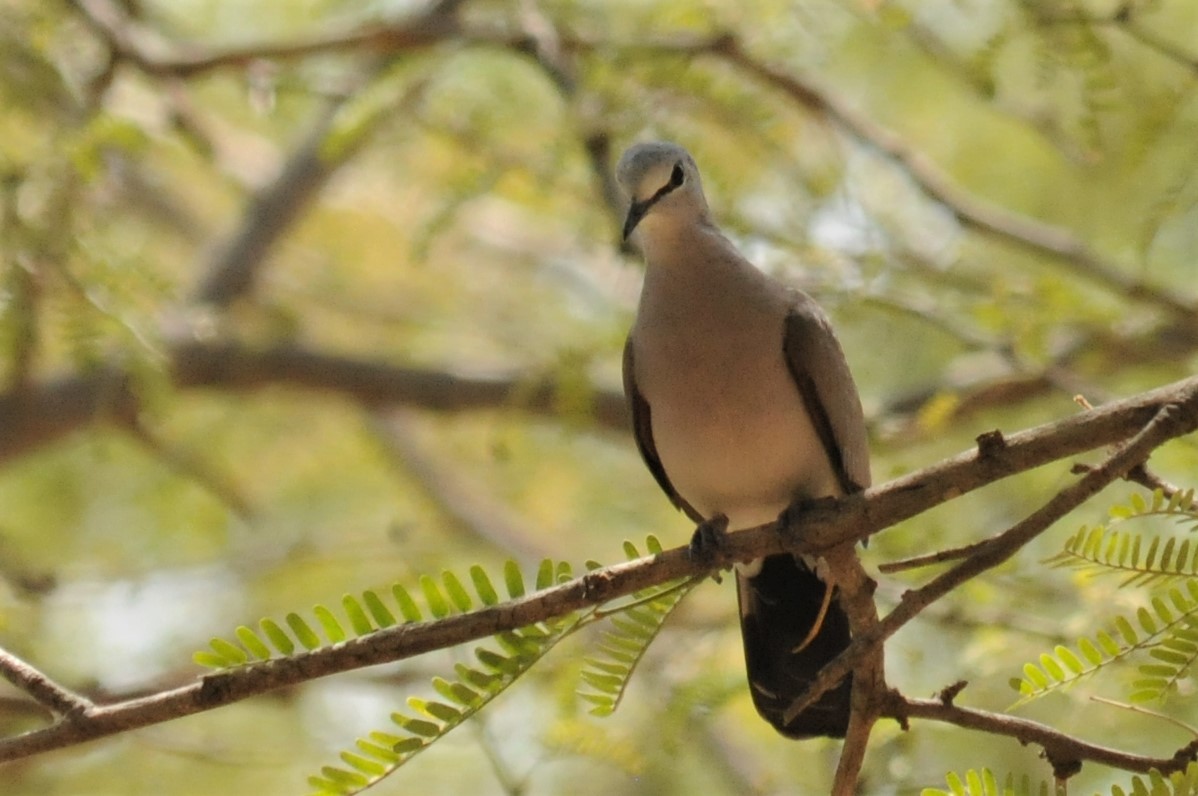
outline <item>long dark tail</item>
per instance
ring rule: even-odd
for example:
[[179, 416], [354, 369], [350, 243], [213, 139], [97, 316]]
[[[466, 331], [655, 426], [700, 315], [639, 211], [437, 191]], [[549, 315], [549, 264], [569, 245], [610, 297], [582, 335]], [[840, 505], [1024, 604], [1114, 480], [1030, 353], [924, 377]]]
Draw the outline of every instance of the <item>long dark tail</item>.
[[817, 635], [799, 652], [794, 652], [807, 637], [818, 615], [827, 586], [810, 569], [792, 555], [782, 554], [765, 557], [760, 572], [750, 577], [737, 574], [738, 594], [747, 672], [753, 701], [758, 712], [782, 734], [793, 738], [844, 737], [850, 713], [851, 675], [787, 724], [783, 714], [812, 682], [821, 668], [850, 644], [848, 619], [835, 594]]

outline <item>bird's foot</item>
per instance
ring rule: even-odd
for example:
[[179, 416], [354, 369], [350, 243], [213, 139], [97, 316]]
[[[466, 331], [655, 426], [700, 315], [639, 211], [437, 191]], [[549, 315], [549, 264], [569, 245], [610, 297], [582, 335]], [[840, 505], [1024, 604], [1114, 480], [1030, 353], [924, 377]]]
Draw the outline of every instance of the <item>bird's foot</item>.
[[[781, 535], [785, 535], [788, 529], [799, 524], [801, 520], [802, 515], [810, 505], [810, 501], [799, 499], [791, 503], [779, 513], [777, 520], [777, 525], [776, 530]], [[811, 566], [807, 556], [798, 557], [809, 567]]]
[[807, 504], [804, 500], [796, 500], [790, 504], [779, 513], [777, 520], [777, 529], [779, 533], [785, 533], [788, 528], [798, 523]]
[[[812, 498], [797, 499], [780, 512], [776, 526], [778, 533], [785, 534], [791, 528], [801, 524], [804, 513], [822, 504], [834, 503], [835, 498]], [[815, 574], [819, 579], [827, 584], [833, 583], [826, 560], [821, 556], [803, 554], [795, 556], [799, 561]]]
[[712, 564], [727, 546], [728, 517], [722, 514], [717, 514], [699, 523], [696, 527], [689, 546], [689, 552], [691, 559], [699, 563], [706, 564]]
[[798, 498], [779, 513], [777, 521], [779, 531], [784, 531], [788, 528], [801, 522], [803, 515], [809, 511], [818, 507], [827, 507], [835, 504], [837, 499], [831, 496], [818, 498]]

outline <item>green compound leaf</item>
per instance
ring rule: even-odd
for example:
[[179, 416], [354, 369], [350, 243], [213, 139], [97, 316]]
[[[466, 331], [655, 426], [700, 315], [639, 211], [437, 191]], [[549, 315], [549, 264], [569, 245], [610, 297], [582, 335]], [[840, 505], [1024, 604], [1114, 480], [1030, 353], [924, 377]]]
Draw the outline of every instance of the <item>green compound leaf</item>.
[[1176, 689], [1198, 657], [1198, 585], [1192, 588], [1187, 584], [1186, 590], [1175, 587], [1151, 600], [1151, 608], [1141, 607], [1136, 611], [1135, 626], [1126, 616], [1117, 616], [1113, 622], [1114, 634], [1102, 630], [1092, 638], [1079, 638], [1075, 650], [1062, 645], [1023, 666], [1023, 678], [1011, 678], [1011, 685], [1020, 695], [1017, 706], [1069, 685], [1135, 653], [1146, 653], [1151, 660], [1139, 667], [1141, 677], [1132, 684], [1131, 700], [1137, 702], [1161, 699]]
[[[1198, 545], [1187, 539], [1154, 536], [1150, 539], [1134, 531], [1113, 530], [1107, 526], [1099, 525], [1092, 527], [1084, 526], [1064, 543], [1062, 551], [1044, 562], [1052, 566], [1076, 569], [1099, 574], [1120, 574], [1125, 577], [1120, 586], [1141, 585], [1198, 577]], [[1153, 517], [1163, 517], [1192, 526], [1198, 522], [1198, 512], [1194, 507], [1194, 490], [1177, 491], [1167, 501], [1160, 489], [1153, 491], [1151, 502], [1136, 492], [1126, 504], [1113, 507], [1109, 512], [1116, 523]]]
[[[582, 626], [607, 618], [593, 609], [492, 636], [493, 645], [475, 648], [476, 664], [455, 663], [453, 678], [434, 677], [431, 684], [437, 699], [410, 697], [407, 702], [410, 712], [395, 711], [390, 732], [377, 731], [357, 740], [352, 748], [341, 752], [338, 764], [325, 766], [308, 780], [316, 794], [352, 794], [372, 786], [471, 717], [514, 683], [559, 642]], [[491, 577], [478, 565], [470, 567], [467, 580], [445, 571], [439, 579], [426, 575], [418, 578], [419, 592], [428, 613], [436, 619], [473, 609], [477, 601], [486, 607], [500, 604], [500, 596]], [[390, 591], [396, 608], [389, 607], [375, 592], [366, 592], [360, 601], [348, 595], [341, 604], [353, 630], [394, 625], [396, 614], [408, 622], [423, 620], [425, 614], [407, 589], [397, 583]], [[643, 637], [650, 634], [644, 629], [656, 623], [661, 600], [676, 602], [682, 594], [667, 596], [652, 591], [658, 603], [641, 597], [618, 609]], [[573, 569], [568, 563], [545, 560], [539, 565], [535, 579], [536, 589], [547, 588], [573, 577]], [[503, 568], [503, 584], [511, 598], [519, 598], [527, 592], [525, 577], [513, 561]], [[303, 621], [296, 615], [288, 616], [288, 626], [306, 647]], [[331, 612], [318, 611], [322, 629], [332, 616]], [[621, 681], [627, 680], [630, 660], [621, 667]], [[213, 651], [209, 654], [225, 661], [225, 655]]]
[[1049, 786], [1047, 782], [1033, 783], [1027, 775], [1023, 775], [1017, 781], [1014, 774], [1007, 774], [1000, 784], [997, 776], [987, 767], [980, 770], [967, 770], [963, 776], [956, 772], [949, 772], [945, 777], [948, 790], [933, 788], [926, 788], [921, 791], [921, 796], [1049, 796]]
[[[583, 699], [592, 704], [591, 712], [605, 715], [615, 710], [634, 670], [670, 613], [702, 579], [694, 579], [645, 590], [612, 607], [587, 609], [493, 636], [491, 644], [475, 647], [476, 664], [456, 663], [452, 677], [433, 677], [431, 684], [437, 698], [408, 698], [409, 712], [395, 711], [389, 731], [375, 730], [340, 753], [337, 764], [324, 766], [307, 780], [316, 794], [354, 794], [380, 781], [485, 707], [519, 679], [564, 638], [592, 623], [603, 622], [607, 625], [596, 653], [588, 657], [582, 675]], [[471, 610], [477, 605], [496, 606], [502, 601], [494, 581], [481, 566], [474, 565], [465, 579], [448, 570], [437, 577], [422, 575], [417, 580], [420, 603], [403, 584], [393, 584], [387, 601], [382, 591], [342, 596], [340, 615], [322, 604], [314, 607], [309, 618], [292, 611], [280, 622], [264, 617], [257, 631], [247, 626], [237, 627], [233, 640], [216, 638], [193, 658], [202, 665], [216, 669], [247, 665], [297, 653], [298, 649], [315, 650], [326, 644], [346, 643], [352, 635], [366, 636], [397, 624], [439, 619]], [[538, 591], [574, 578], [574, 568], [567, 563], [545, 560], [539, 565], [534, 582]], [[525, 576], [511, 560], [503, 566], [503, 587], [513, 600], [528, 593]], [[645, 545], [652, 555], [663, 551], [659, 541], [650, 536]], [[624, 547], [629, 558], [641, 557], [640, 551], [631, 542]]]
[[[596, 652], [585, 659], [581, 677], [583, 685], [578, 695], [591, 705], [589, 712], [597, 716], [606, 716], [615, 712], [639, 663], [668, 618], [684, 597], [700, 583], [702, 579], [689, 579], [638, 592], [627, 605], [603, 610], [598, 616], [608, 616], [608, 627], [603, 631]], [[642, 556], [632, 542], [626, 540], [623, 551], [630, 561]], [[651, 536], [647, 544], [650, 550], [661, 550], [660, 543]]]

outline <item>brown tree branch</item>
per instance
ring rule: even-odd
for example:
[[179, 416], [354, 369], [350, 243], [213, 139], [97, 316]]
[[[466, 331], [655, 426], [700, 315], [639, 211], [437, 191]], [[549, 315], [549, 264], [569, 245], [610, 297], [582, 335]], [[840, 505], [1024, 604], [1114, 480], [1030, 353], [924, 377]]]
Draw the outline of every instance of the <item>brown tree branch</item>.
[[295, 42], [260, 42], [221, 49], [211, 49], [169, 41], [158, 33], [132, 20], [111, 0], [73, 0], [84, 20], [107, 41], [117, 54], [150, 75], [191, 77], [217, 69], [233, 67], [241, 68], [260, 60], [290, 61], [335, 52], [359, 52], [391, 54], [401, 51], [423, 49], [459, 35], [461, 31], [455, 14], [462, 0], [442, 0], [415, 17], [392, 24], [363, 27], [329, 33]]
[[[889, 638], [930, 604], [979, 574], [1005, 562], [1025, 545], [1061, 518], [1137, 465], [1142, 464], [1156, 447], [1168, 440], [1198, 428], [1198, 380], [1192, 380], [1190, 388], [1173, 401], [1162, 404], [1132, 440], [1109, 455], [1102, 464], [1087, 471], [1081, 479], [1058, 492], [1038, 510], [973, 550], [968, 558], [919, 588], [905, 593], [896, 607], [873, 628], [857, 634], [848, 648], [822, 670], [803, 697], [796, 700], [784, 716], [788, 722], [841, 680], [872, 653], [873, 649]], [[980, 446], [977, 455], [981, 462], [1001, 453], [1006, 446], [992, 441]]]
[[340, 104], [336, 102], [324, 110], [304, 139], [288, 159], [278, 175], [254, 197], [239, 218], [237, 229], [219, 246], [204, 270], [204, 276], [193, 297], [193, 301], [223, 307], [250, 291], [267, 258], [269, 250], [291, 227], [314, 200], [344, 159], [333, 160], [326, 155], [324, 144], [335, 122]]
[[[487, 409], [508, 408], [548, 416], [558, 414], [555, 380], [530, 373], [470, 374], [428, 368], [408, 367], [291, 347], [256, 349], [234, 343], [186, 342], [170, 349], [168, 371], [174, 386], [183, 389], [208, 388], [239, 391], [281, 386], [339, 394], [367, 406], [402, 405], [451, 413]], [[129, 427], [135, 420], [141, 404], [127, 373], [113, 366], [81, 374], [65, 376], [30, 385], [21, 391], [0, 394], [0, 464], [55, 441], [96, 421], [108, 421]], [[627, 430], [627, 409], [623, 395], [618, 390], [598, 389], [592, 395], [593, 420], [602, 428]]]
[[57, 715], [78, 715], [94, 707], [93, 703], [80, 695], [62, 686], [34, 667], [3, 649], [0, 649], [0, 675], [36, 701]]
[[1131, 753], [1084, 741], [1034, 721], [1013, 716], [958, 706], [949, 699], [912, 699], [891, 691], [887, 696], [883, 709], [884, 715], [896, 719], [905, 727], [909, 717], [941, 722], [994, 735], [1014, 738], [1022, 744], [1034, 744], [1043, 748], [1049, 761], [1087, 761], [1127, 771], [1142, 773], [1155, 769], [1165, 774], [1184, 769], [1198, 754], [1198, 742], [1179, 748], [1173, 756], [1157, 758]]
[[[0, 741], [0, 761], [11, 760], [216, 708], [278, 688], [361, 667], [399, 660], [521, 627], [624, 596], [645, 588], [707, 571], [682, 546], [655, 556], [597, 570], [564, 584], [502, 604], [439, 620], [392, 627], [333, 646], [208, 675], [191, 684], [141, 698], [72, 711], [52, 726]], [[1013, 474], [1136, 435], [1136, 440], [1050, 503], [1050, 507], [1069, 500], [1083, 482], [1090, 486], [1110, 471], [1129, 468], [1164, 441], [1198, 427], [1198, 381], [1197, 377], [1010, 436], [1004, 446], [989, 446], [983, 451], [970, 451], [836, 503], [813, 507], [780, 533], [775, 523], [729, 534], [716, 566], [785, 551], [816, 553], [864, 537], [974, 489]], [[851, 650], [880, 641], [888, 628], [911, 619], [938, 589], [949, 588], [1009, 555], [1014, 530], [981, 553], [977, 565], [966, 562], [923, 588], [921, 596], [906, 598], [879, 626], [879, 637], [856, 640]], [[1018, 538], [1031, 538], [1025, 528]]]
[[[853, 665], [850, 717], [833, 782], [831, 796], [853, 796], [857, 791], [857, 786], [872, 730], [880, 714], [881, 697], [886, 693], [883, 644], [876, 644]], [[877, 584], [866, 573], [857, 555], [855, 545], [849, 542], [828, 551], [820, 558], [830, 572], [840, 594], [840, 602], [848, 615], [852, 636], [869, 635], [878, 625], [878, 614], [874, 596]]]

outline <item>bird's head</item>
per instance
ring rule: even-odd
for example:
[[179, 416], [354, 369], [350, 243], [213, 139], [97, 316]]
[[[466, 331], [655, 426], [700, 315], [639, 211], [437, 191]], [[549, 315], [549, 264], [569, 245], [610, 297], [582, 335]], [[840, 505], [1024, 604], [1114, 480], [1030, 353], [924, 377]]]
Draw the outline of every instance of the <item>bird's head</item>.
[[627, 240], [643, 221], [642, 234], [647, 226], [693, 223], [706, 217], [708, 211], [696, 164], [688, 152], [679, 145], [667, 142], [655, 142], [633, 145], [623, 154], [617, 166], [616, 178], [631, 201], [623, 230], [623, 237]]

